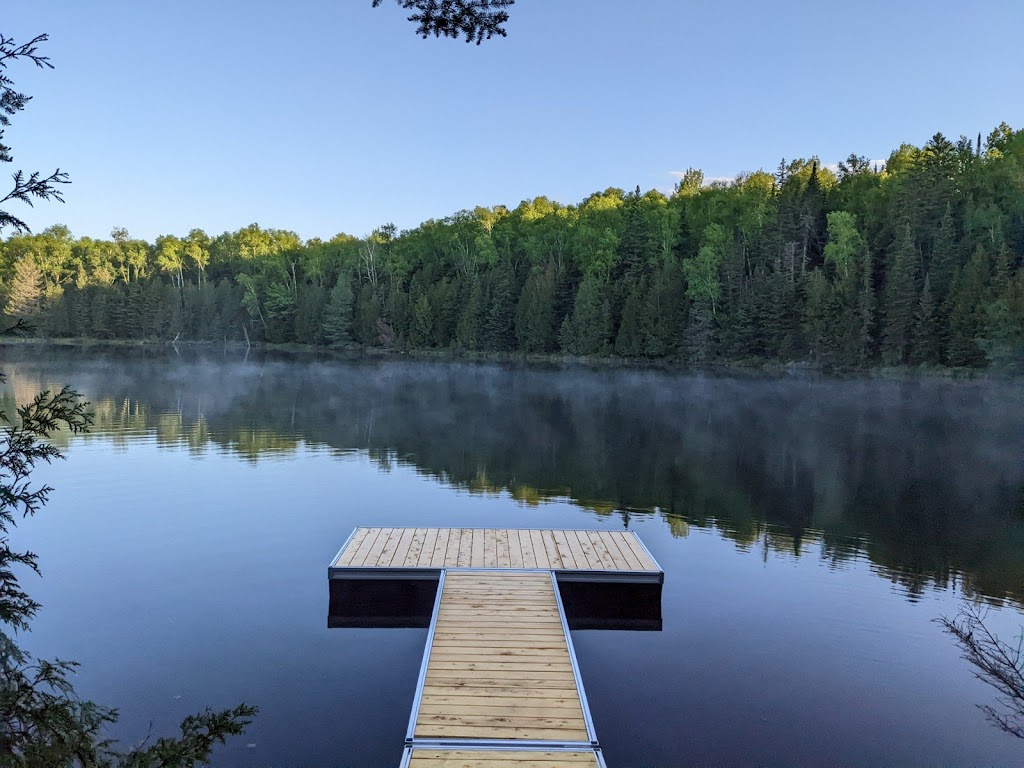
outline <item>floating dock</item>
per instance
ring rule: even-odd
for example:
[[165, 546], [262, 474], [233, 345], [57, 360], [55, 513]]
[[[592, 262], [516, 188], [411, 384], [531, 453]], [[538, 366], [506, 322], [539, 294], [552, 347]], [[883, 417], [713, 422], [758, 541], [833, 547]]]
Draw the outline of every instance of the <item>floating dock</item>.
[[481, 569], [529, 569], [555, 572], [560, 581], [581, 581], [646, 583], [663, 583], [663, 572], [634, 532], [543, 529], [427, 528], [398, 528], [358, 527], [329, 566], [330, 578], [410, 579], [421, 578], [436, 580], [442, 569], [466, 568]]
[[609, 583], [621, 588], [632, 582], [660, 592], [664, 572], [633, 532], [536, 529], [420, 528], [357, 528], [329, 566], [329, 579], [379, 582], [438, 580], [427, 639], [408, 726], [401, 768], [574, 768], [605, 765], [593, 725], [559, 589], [559, 582]]

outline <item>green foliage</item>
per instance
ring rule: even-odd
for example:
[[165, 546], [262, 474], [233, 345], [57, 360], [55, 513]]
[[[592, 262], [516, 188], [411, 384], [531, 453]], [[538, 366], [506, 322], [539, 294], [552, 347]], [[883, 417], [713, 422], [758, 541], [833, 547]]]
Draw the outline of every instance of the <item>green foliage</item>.
[[606, 285], [598, 276], [590, 275], [583, 280], [577, 294], [573, 310], [570, 316], [566, 318], [560, 330], [559, 339], [561, 349], [568, 354], [593, 356], [607, 354], [611, 332], [611, 311]]
[[116, 339], [239, 340], [534, 353], [556, 352], [697, 361], [811, 360], [828, 367], [853, 368], [875, 364], [1022, 367], [1019, 288], [1024, 258], [1024, 133], [1002, 126], [991, 135], [985, 153], [935, 135], [921, 148], [905, 145], [893, 152], [884, 170], [852, 154], [834, 175], [813, 158], [782, 161], [775, 176], [761, 171], [706, 185], [699, 171], [688, 171], [673, 196], [609, 188], [568, 207], [539, 196], [510, 210], [502, 206], [464, 210], [401, 233], [388, 224], [361, 238], [344, 235], [304, 243], [292, 232], [251, 226], [211, 237], [199, 230], [144, 243], [117, 229], [109, 240], [76, 239], [60, 225], [34, 235], [17, 232], [1, 244], [0, 275], [7, 311], [32, 315], [41, 334]]
[[335, 286], [331, 291], [330, 298], [324, 313], [324, 338], [328, 344], [339, 346], [354, 342], [352, 330], [353, 300], [353, 294], [350, 275], [345, 273], [340, 275]]

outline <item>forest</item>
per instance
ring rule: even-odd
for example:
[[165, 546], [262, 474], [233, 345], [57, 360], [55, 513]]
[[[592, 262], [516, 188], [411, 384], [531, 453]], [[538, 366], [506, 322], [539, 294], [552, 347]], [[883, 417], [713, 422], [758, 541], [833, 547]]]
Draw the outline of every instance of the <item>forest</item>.
[[775, 172], [748, 172], [729, 182], [707, 182], [699, 169], [685, 171], [671, 195], [609, 188], [570, 206], [539, 197], [514, 207], [476, 207], [402, 231], [387, 223], [363, 238], [347, 235], [304, 241], [294, 232], [250, 226], [213, 236], [198, 229], [145, 242], [117, 227], [108, 239], [75, 238], [65, 226], [12, 235], [0, 244], [0, 291], [7, 318], [25, 318], [41, 337], [198, 342], [286, 343], [333, 347], [658, 359], [685, 364], [808, 364], [830, 369], [907, 366], [1021, 370], [1024, 365], [1024, 133], [1003, 123], [985, 138], [951, 140], [938, 133], [920, 147], [903, 144], [882, 163], [854, 155], [832, 168], [814, 158], [780, 162]]

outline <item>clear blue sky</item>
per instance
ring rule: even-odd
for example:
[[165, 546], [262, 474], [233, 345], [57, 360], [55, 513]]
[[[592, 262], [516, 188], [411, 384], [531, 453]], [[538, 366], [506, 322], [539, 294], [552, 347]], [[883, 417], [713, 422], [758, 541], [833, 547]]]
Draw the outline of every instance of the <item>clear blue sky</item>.
[[808, 0], [518, 0], [506, 37], [475, 46], [452, 40], [421, 40], [392, 1], [373, 11], [368, 0], [213, 1], [3, 0], [2, 32], [22, 39], [46, 31], [55, 72], [14, 68], [15, 82], [35, 98], [6, 134], [19, 168], [49, 170], [58, 165], [72, 174], [66, 205], [42, 204], [25, 215], [33, 229], [66, 222], [76, 235], [106, 236], [114, 225], [146, 239], [200, 227], [213, 234], [251, 224], [296, 230], [303, 238], [345, 232], [360, 235], [389, 220], [404, 228], [475, 205], [508, 204], [542, 194], [569, 204], [607, 186], [671, 189], [674, 172], [693, 166], [716, 178], [777, 165], [780, 158], [817, 155], [830, 164], [853, 152], [881, 159], [902, 142], [922, 143], [937, 131], [974, 136], [1004, 121], [1024, 126], [1024, 1], [861, 0], [857, 3]]

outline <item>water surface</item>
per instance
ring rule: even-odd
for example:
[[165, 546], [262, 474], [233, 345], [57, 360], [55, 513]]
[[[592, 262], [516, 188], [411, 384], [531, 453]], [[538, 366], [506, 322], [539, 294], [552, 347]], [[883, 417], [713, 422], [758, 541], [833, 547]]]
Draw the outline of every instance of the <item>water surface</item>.
[[93, 433], [65, 441], [68, 459], [38, 474], [57, 488], [44, 514], [21, 527], [16, 540], [39, 553], [46, 577], [28, 583], [45, 607], [25, 641], [40, 656], [80, 659], [79, 692], [122, 709], [116, 735], [132, 740], [171, 729], [182, 716], [206, 705], [259, 704], [262, 712], [248, 734], [217, 753], [221, 766], [396, 766], [425, 637], [424, 629], [328, 629], [326, 565], [355, 525], [624, 528], [636, 530], [666, 571], [661, 632], [578, 630], [573, 635], [599, 738], [611, 766], [744, 765], [1021, 765], [1024, 745], [987, 724], [976, 705], [993, 701], [933, 619], [954, 613], [964, 596], [991, 604], [990, 624], [1009, 639], [1024, 620], [1024, 389], [1015, 382], [887, 381], [692, 376], [647, 372], [248, 355], [236, 351], [59, 349], [18, 346], [2, 349], [8, 408], [42, 388], [70, 383], [88, 395], [97, 417]]

